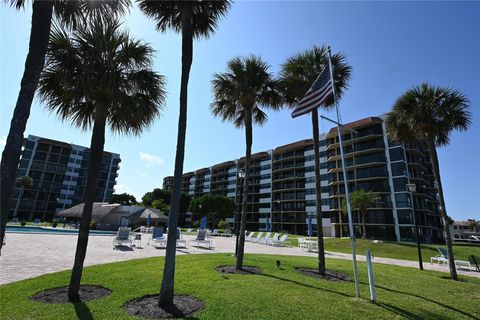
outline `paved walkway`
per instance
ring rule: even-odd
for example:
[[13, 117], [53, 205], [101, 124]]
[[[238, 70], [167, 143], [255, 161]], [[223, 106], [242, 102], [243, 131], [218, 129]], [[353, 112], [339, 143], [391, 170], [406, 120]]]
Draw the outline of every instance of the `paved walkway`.
[[[7, 244], [2, 250], [2, 256], [0, 256], [0, 285], [34, 277], [49, 273], [71, 269], [73, 262], [77, 239], [77, 235], [35, 234], [7, 233]], [[147, 239], [142, 240], [142, 247], [131, 250], [112, 250], [112, 236], [90, 236], [85, 264], [87, 266], [105, 263], [165, 255], [165, 249], [156, 249], [147, 245]], [[316, 256], [316, 254], [302, 251], [299, 247], [286, 248], [274, 247], [246, 242], [246, 253], [307, 256]], [[178, 249], [177, 254], [224, 253], [234, 253], [235, 238], [213, 238], [215, 248], [210, 250], [192, 247], [190, 243], [186, 249]], [[375, 257], [373, 263], [378, 263], [417, 268], [418, 262]], [[351, 255], [342, 253], [327, 252], [325, 257], [330, 258], [351, 260]], [[432, 265], [427, 263], [423, 266], [428, 270], [448, 272], [447, 266]], [[480, 272], [462, 270], [457, 271], [461, 274], [480, 278]], [[358, 255], [358, 261], [364, 261], [366, 257]], [[190, 240], [194, 237], [186, 235], [185, 239]]]

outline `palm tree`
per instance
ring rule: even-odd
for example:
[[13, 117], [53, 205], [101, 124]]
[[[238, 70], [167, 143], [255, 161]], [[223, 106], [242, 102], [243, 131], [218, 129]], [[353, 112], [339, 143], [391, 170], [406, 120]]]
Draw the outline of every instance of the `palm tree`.
[[442, 218], [449, 258], [450, 275], [453, 280], [458, 280], [454, 262], [454, 257], [445, 202], [440, 174], [439, 163], [436, 147], [449, 145], [451, 133], [456, 130], [462, 131], [467, 129], [471, 122], [471, 114], [469, 110], [469, 100], [460, 92], [451, 88], [434, 87], [424, 83], [408, 90], [398, 98], [386, 118], [387, 133], [395, 140], [402, 143], [413, 143], [420, 142], [426, 144], [429, 154], [438, 193], [439, 208]]
[[237, 252], [236, 270], [241, 270], [243, 266], [246, 220], [251, 153], [253, 130], [253, 124], [263, 125], [267, 120], [267, 115], [261, 108], [277, 110], [281, 107], [282, 99], [277, 88], [278, 84], [269, 71], [269, 65], [260, 58], [253, 55], [245, 58], [239, 57], [232, 58], [228, 63], [226, 73], [215, 74], [212, 83], [214, 94], [214, 101], [211, 105], [212, 115], [221, 117], [223, 121], [232, 121], [236, 128], [244, 127], [246, 136], [246, 147], [245, 166], [244, 189], [241, 219]]
[[85, 130], [93, 127], [90, 149], [89, 167], [84, 197], [84, 207], [81, 219], [74, 264], [71, 277], [68, 295], [70, 301], [78, 301], [78, 294], [87, 246], [98, 175], [101, 167], [105, 138], [105, 129], [107, 122], [114, 133], [123, 133], [129, 135], [138, 135], [155, 120], [161, 111], [165, 100], [164, 78], [151, 70], [154, 49], [140, 41], [132, 39], [127, 32], [120, 29], [120, 23], [114, 19], [102, 19], [91, 20], [88, 25], [79, 25], [76, 31], [70, 32], [59, 27], [53, 29], [46, 59], [47, 66], [41, 76], [39, 84], [39, 92], [48, 109], [58, 115], [61, 119]]
[[230, 0], [210, 1], [171, 1], [137, 0], [140, 8], [144, 14], [155, 20], [157, 30], [164, 32], [170, 28], [182, 34], [182, 70], [180, 92], [180, 105], [175, 163], [173, 192], [170, 205], [170, 214], [165, 262], [159, 299], [159, 307], [173, 306], [174, 290], [174, 280], [176, 247], [175, 236], [179, 213], [182, 184], [183, 167], [187, 119], [187, 99], [189, 75], [192, 62], [193, 48], [193, 38], [207, 38], [214, 32], [221, 17], [225, 15], [231, 4]]
[[[54, 1], [44, 0], [32, 0], [33, 9], [29, 47], [19, 93], [13, 115], [5, 147], [2, 156], [0, 168], [1, 173], [0, 210], [0, 253], [2, 248], [6, 222], [10, 211], [10, 202], [15, 184], [16, 174], [20, 159], [23, 136], [30, 113], [30, 109], [44, 63], [50, 32], [53, 14], [63, 25], [73, 28], [93, 14], [105, 17], [123, 14], [130, 4], [130, 0], [106, 1], [76, 0], [58, 0]], [[20, 10], [24, 6], [27, 0], [3, 0]]]
[[[297, 107], [300, 101], [315, 81], [320, 73], [328, 64], [328, 50], [326, 46], [322, 45], [321, 47], [315, 46], [311, 49], [305, 51], [288, 58], [282, 66], [281, 75], [281, 83], [282, 91], [286, 104], [293, 108]], [[314, 109], [311, 113], [312, 117], [313, 140], [314, 144], [315, 162], [316, 200], [318, 254], [318, 270], [321, 275], [325, 275], [326, 268], [325, 263], [325, 257], [323, 237], [321, 195], [319, 151], [318, 109]], [[344, 54], [340, 52], [332, 55], [332, 65], [335, 91], [336, 95], [336, 102], [340, 101], [351, 77], [351, 68], [346, 62], [346, 58]], [[334, 102], [332, 97], [323, 107], [327, 110], [333, 108]]]
[[33, 187], [33, 181], [31, 177], [29, 176], [24, 176], [22, 177], [17, 178], [15, 185], [17, 188], [21, 188], [18, 197], [17, 201], [13, 215], [14, 218], [16, 218], [18, 213], [18, 209], [22, 198], [23, 197], [24, 189]]
[[[368, 209], [373, 207], [381, 201], [381, 197], [371, 191], [366, 191], [363, 189], [358, 189], [350, 193], [350, 198], [352, 210], [358, 210], [360, 214], [361, 218], [362, 228], [362, 237], [363, 239], [367, 238], [366, 224]], [[343, 201], [343, 212], [346, 213], [347, 211], [346, 205], [346, 201]]]

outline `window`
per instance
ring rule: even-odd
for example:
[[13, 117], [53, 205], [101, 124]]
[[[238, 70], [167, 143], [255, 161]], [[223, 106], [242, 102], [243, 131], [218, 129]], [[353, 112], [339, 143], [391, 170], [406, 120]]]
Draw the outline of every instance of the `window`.
[[393, 163], [393, 161], [405, 160], [404, 157], [404, 152], [403, 148], [394, 148], [389, 150], [390, 155], [390, 159]]
[[394, 176], [402, 176], [406, 175], [406, 167], [404, 162], [400, 162], [398, 163], [393, 163], [391, 164], [392, 174]]
[[408, 181], [407, 178], [402, 177], [400, 178], [393, 178], [394, 191], [396, 192], [403, 191], [407, 191], [406, 189], [406, 185]]
[[411, 207], [410, 195], [406, 193], [397, 193], [399, 194], [395, 194], [396, 206], [400, 208]]
[[411, 210], [405, 209], [399, 209], [401, 210], [397, 210], [398, 223], [401, 224], [409, 224], [413, 223], [412, 214]]

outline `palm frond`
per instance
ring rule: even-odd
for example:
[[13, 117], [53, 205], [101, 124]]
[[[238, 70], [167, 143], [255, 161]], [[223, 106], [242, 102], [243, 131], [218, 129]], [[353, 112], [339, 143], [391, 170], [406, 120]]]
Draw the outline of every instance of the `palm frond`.
[[214, 100], [210, 107], [213, 115], [219, 117], [224, 121], [232, 121], [236, 127], [243, 127], [245, 123], [245, 114], [248, 109], [252, 115], [252, 120], [254, 124], [263, 125], [267, 120], [267, 114], [261, 109], [269, 109], [278, 110], [282, 105], [282, 97], [278, 90], [278, 84], [269, 70], [270, 66], [259, 57], [251, 55], [247, 57], [233, 57], [227, 64], [227, 68], [226, 72], [214, 75], [212, 81]]
[[462, 131], [467, 129], [471, 122], [471, 114], [469, 110], [470, 103], [464, 94], [451, 88], [446, 88], [431, 86], [425, 83], [408, 90], [396, 100], [392, 108], [392, 111], [387, 115], [386, 124], [389, 135], [400, 142], [408, 143], [418, 141], [425, 141], [429, 138], [433, 138], [436, 146], [449, 145], [451, 133], [456, 130]]
[[[328, 53], [326, 45], [315, 46], [311, 49], [299, 53], [291, 57], [287, 58], [286, 62], [282, 64], [279, 83], [285, 103], [292, 108], [295, 108], [328, 63]], [[343, 53], [339, 52], [332, 55], [332, 61], [334, 84], [336, 95], [336, 102], [340, 101], [348, 87], [351, 77], [352, 67], [346, 62], [346, 57]], [[333, 98], [325, 103], [326, 110], [333, 106]]]
[[182, 7], [189, 5], [193, 7], [192, 26], [194, 38], [208, 38], [215, 30], [220, 19], [226, 14], [232, 3], [230, 0], [224, 0], [208, 1], [204, 0], [186, 1], [167, 1], [145, 0], [137, 0], [140, 9], [146, 16], [155, 20], [157, 30], [164, 32], [170, 28], [179, 34], [182, 29]]
[[151, 124], [156, 117], [160, 115], [165, 103], [165, 78], [151, 70], [153, 49], [145, 43], [131, 38], [126, 31], [120, 29], [121, 24], [114, 18], [93, 19], [89, 25], [81, 25], [75, 30], [62, 28], [59, 24], [55, 24], [51, 32], [49, 48], [46, 59], [46, 67], [42, 73], [38, 90], [41, 98], [49, 110], [56, 113], [61, 119], [85, 130], [92, 127], [95, 107], [99, 102], [107, 106], [107, 121], [113, 132], [137, 135]]

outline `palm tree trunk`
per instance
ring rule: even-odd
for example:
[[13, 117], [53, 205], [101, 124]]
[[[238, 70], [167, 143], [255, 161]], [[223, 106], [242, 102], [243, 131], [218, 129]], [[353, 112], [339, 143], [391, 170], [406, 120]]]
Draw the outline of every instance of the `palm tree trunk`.
[[176, 156], [175, 159], [174, 182], [173, 191], [171, 199], [170, 216], [168, 228], [167, 246], [161, 288], [159, 298], [159, 307], [173, 306], [174, 290], [175, 259], [176, 257], [176, 230], [178, 221], [182, 186], [182, 181], [185, 147], [187, 120], [187, 101], [189, 74], [192, 62], [193, 50], [193, 37], [192, 20], [193, 8], [191, 2], [185, 2], [182, 8], [182, 68], [180, 98], [180, 106], [178, 128]]
[[362, 238], [365, 239], [367, 238], [366, 225], [366, 219], [367, 211], [362, 211], [361, 215], [362, 219]]
[[318, 270], [320, 275], [324, 276], [326, 271], [325, 255], [324, 248], [322, 216], [321, 191], [320, 164], [319, 140], [318, 117], [318, 111], [316, 108], [311, 112], [312, 117], [313, 139], [314, 146], [315, 166], [315, 175], [316, 197], [316, 208], [317, 230], [318, 257]]
[[95, 109], [95, 115], [94, 124], [90, 147], [90, 157], [88, 167], [88, 172], [84, 196], [84, 205], [80, 223], [79, 233], [77, 243], [74, 263], [72, 271], [68, 293], [68, 298], [70, 302], [75, 302], [79, 301], [79, 292], [84, 262], [86, 254], [91, 221], [92, 217], [93, 202], [95, 201], [97, 182], [101, 167], [103, 155], [105, 139], [106, 113], [106, 104], [97, 102]]
[[252, 127], [252, 112], [251, 108], [246, 108], [245, 113], [245, 123], [246, 145], [245, 170], [244, 185], [242, 207], [241, 221], [239, 235], [239, 239], [237, 251], [236, 270], [241, 270], [243, 266], [244, 253], [245, 239], [245, 235], [247, 212], [248, 195], [249, 187], [249, 175], [250, 167], [251, 151], [253, 130]]
[[30, 109], [39, 80], [40, 75], [43, 68], [49, 39], [53, 7], [53, 1], [43, 1], [35, 0], [33, 4], [32, 22], [29, 45], [29, 51], [26, 59], [24, 72], [22, 78], [20, 91], [18, 96], [4, 150], [2, 156], [0, 167], [1, 184], [0, 199], [0, 255], [3, 243], [5, 228], [10, 209], [10, 203], [15, 184], [16, 175], [21, 153], [21, 149], [23, 142], [23, 136], [30, 113]]
[[441, 180], [440, 176], [439, 163], [436, 149], [435, 144], [433, 139], [427, 136], [427, 142], [428, 150], [430, 155], [435, 181], [437, 185], [438, 192], [440, 204], [440, 212], [442, 217], [443, 223], [444, 232], [446, 239], [447, 248], [449, 257], [448, 258], [451, 280], [458, 280], [454, 259], [454, 255], [453, 251], [452, 240], [450, 234], [448, 219], [445, 204], [443, 193], [443, 189]]

